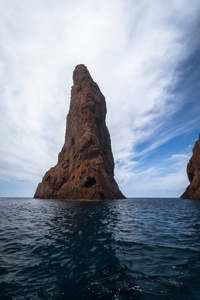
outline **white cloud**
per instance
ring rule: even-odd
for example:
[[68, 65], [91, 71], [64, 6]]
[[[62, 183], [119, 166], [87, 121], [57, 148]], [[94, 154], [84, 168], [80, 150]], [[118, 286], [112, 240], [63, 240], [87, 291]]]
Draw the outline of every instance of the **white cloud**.
[[151, 196], [159, 197], [180, 197], [185, 190], [189, 182], [187, 176], [186, 170], [186, 166], [188, 162], [190, 157], [189, 149], [188, 147], [186, 154], [178, 153], [168, 157], [163, 161], [163, 159], [158, 160], [157, 164], [152, 164], [149, 168], [149, 165], [146, 165], [146, 161], [133, 164], [131, 168], [120, 168], [119, 174], [116, 175], [119, 176], [118, 180], [120, 180], [123, 191], [126, 191], [126, 197], [153, 197]]
[[[168, 165], [164, 167], [160, 165], [153, 166], [142, 171], [134, 174], [129, 174], [132, 176], [132, 180], [130, 180], [128, 184], [122, 184], [122, 187], [126, 192], [127, 197], [153, 197], [151, 196], [160, 197], [180, 197], [185, 190], [188, 184], [189, 184], [186, 172], [185, 167], [188, 161], [188, 155], [178, 154], [172, 156], [167, 160], [173, 160], [173, 163]], [[124, 173], [126, 177], [126, 172], [124, 172]]]
[[189, 158], [190, 157], [184, 154], [174, 154], [168, 159], [171, 160], [176, 160], [174, 161], [179, 160], [177, 161], [183, 160], [187, 160], [187, 162]]
[[[108, 111], [107, 122], [111, 134], [112, 146], [115, 160], [123, 163], [116, 166], [116, 176], [120, 181], [128, 183], [128, 179], [133, 178], [143, 156], [152, 150], [187, 130], [188, 124], [178, 124], [170, 129], [171, 116], [180, 108], [182, 99], [181, 95], [177, 96], [175, 102], [172, 94], [166, 89], [170, 85], [176, 85], [179, 79], [179, 75], [176, 70], [179, 63], [191, 53], [191, 45], [188, 41], [191, 30], [197, 19], [200, 6], [197, 2], [194, 6], [187, 0], [162, 2], [158, 0], [150, 1], [132, 1], [112, 0], [94, 1], [90, 0], [82, 1], [28, 1], [22, 0], [17, 3], [11, 0], [0, 3], [0, 62], [1, 70], [0, 74], [1, 120], [0, 136], [1, 140], [0, 159], [2, 166], [0, 176], [4, 178], [17, 178], [38, 181], [47, 169], [55, 164], [64, 140], [65, 120], [69, 105], [72, 73], [76, 64], [83, 63], [87, 66], [92, 76], [99, 85], [106, 98]], [[148, 146], [139, 153], [136, 148], [139, 144], [146, 140], [151, 141]], [[145, 171], [148, 175], [158, 171], [154, 167]], [[170, 184], [166, 178], [166, 184]]]

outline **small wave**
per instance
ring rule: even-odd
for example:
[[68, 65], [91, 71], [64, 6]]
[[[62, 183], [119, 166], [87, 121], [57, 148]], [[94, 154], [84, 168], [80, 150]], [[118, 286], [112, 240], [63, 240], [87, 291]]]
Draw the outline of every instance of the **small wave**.
[[115, 201], [93, 202], [84, 202], [30, 199], [14, 199], [0, 200], [0, 220], [1, 224], [0, 261], [0, 299], [121, 299], [184, 299], [200, 299], [200, 285], [199, 274], [200, 264], [199, 213], [200, 207], [196, 204], [178, 199], [131, 199]]

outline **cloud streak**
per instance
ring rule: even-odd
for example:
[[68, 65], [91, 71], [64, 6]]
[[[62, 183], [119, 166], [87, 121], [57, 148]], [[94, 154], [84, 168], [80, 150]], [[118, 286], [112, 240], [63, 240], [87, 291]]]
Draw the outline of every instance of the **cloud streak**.
[[[199, 108], [198, 99], [193, 97], [190, 114], [186, 108], [190, 103], [187, 96], [199, 92], [199, 85], [183, 84], [191, 76], [197, 79], [198, 69], [194, 72], [194, 67], [185, 72], [197, 58], [193, 55], [199, 50], [198, 24], [200, 7], [198, 2], [192, 5], [188, 0], [162, 2], [157, 0], [149, 1], [144, 0], [140, 1], [94, 1], [90, 0], [82, 1], [20, 1], [20, 3], [11, 0], [0, 4], [0, 29], [0, 70], [1, 121], [0, 136], [1, 140], [0, 159], [1, 170], [0, 175], [2, 182], [6, 180], [11, 182], [16, 179], [38, 183], [46, 170], [55, 164], [64, 140], [65, 120], [69, 105], [72, 72], [76, 64], [83, 63], [87, 66], [93, 78], [97, 82], [106, 98], [108, 111], [107, 116], [107, 123], [111, 134], [112, 146], [116, 164], [116, 177], [119, 183], [123, 185], [124, 193], [134, 196], [134, 188], [129, 187], [142, 184], [146, 194], [151, 186], [146, 175], [156, 182], [164, 169], [167, 175], [162, 177], [163, 187], [168, 185], [172, 194], [175, 187], [171, 185], [170, 180], [178, 184], [185, 181], [181, 175], [182, 167], [172, 175], [171, 171], [175, 163], [172, 159], [168, 169], [162, 165], [163, 153], [158, 150], [166, 143], [170, 148], [173, 139], [183, 134], [196, 132], [200, 126], [197, 112]], [[169, 155], [188, 155], [187, 145], [184, 144], [184, 153], [180, 153], [180, 149], [174, 149], [174, 153]], [[151, 161], [151, 155], [157, 152], [157, 161]], [[143, 175], [146, 179], [146, 184], [142, 179]]]

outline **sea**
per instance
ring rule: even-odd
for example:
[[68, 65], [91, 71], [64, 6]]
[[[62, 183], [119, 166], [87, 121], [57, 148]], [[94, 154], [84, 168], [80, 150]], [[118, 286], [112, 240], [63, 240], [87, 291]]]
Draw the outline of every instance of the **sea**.
[[200, 201], [168, 198], [131, 198], [120, 200], [90, 201], [47, 200], [27, 198], [0, 198], [0, 300], [21, 299], [52, 299], [109, 299], [200, 299]]

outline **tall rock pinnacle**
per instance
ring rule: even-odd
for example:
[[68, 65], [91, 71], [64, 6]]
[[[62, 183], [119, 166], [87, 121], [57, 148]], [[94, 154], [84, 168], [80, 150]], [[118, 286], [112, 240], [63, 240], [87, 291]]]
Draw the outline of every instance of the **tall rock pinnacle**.
[[193, 154], [187, 166], [187, 173], [190, 183], [186, 190], [181, 197], [183, 199], [196, 199], [200, 200], [200, 133], [199, 135], [199, 140], [197, 140], [193, 149]]
[[106, 106], [105, 99], [98, 86], [93, 80], [89, 72], [85, 66], [81, 64], [76, 67], [73, 73], [73, 80], [74, 84], [71, 91], [71, 99], [69, 112], [67, 118], [65, 141], [61, 151], [58, 156], [58, 163], [46, 173], [37, 188], [34, 197], [39, 198], [70, 199], [114, 199], [125, 198], [121, 192], [114, 178], [114, 162], [111, 147], [110, 135], [105, 123], [106, 111]]

